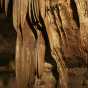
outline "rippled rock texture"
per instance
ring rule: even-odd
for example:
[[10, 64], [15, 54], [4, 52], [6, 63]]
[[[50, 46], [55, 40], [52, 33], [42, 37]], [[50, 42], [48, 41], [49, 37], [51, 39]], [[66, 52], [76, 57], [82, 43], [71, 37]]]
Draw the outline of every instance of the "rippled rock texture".
[[0, 11], [6, 15], [8, 17], [12, 19], [12, 22], [15, 30], [17, 34], [16, 49], [16, 75], [18, 86], [20, 88], [60, 88], [58, 87], [65, 88], [87, 88], [88, 86], [88, 79], [87, 75], [88, 69], [88, 47], [87, 49], [88, 43], [88, 1], [86, 0], [24, 0], [13, 0], [14, 1], [12, 4], [12, 0], [7, 0], [8, 1], [1, 0], [0, 7], [1, 7]]

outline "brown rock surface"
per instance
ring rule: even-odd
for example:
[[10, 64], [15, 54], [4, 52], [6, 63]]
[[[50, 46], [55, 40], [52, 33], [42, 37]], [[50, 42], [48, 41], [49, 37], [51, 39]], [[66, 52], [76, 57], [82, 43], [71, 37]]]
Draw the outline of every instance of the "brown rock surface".
[[[17, 71], [16, 71], [19, 84], [20, 84], [21, 88], [26, 88], [29, 81], [29, 86], [31, 86], [32, 81], [34, 77], [34, 73], [35, 67], [34, 62], [36, 62], [36, 71], [37, 76], [41, 77], [41, 80], [37, 80], [39, 84], [36, 88], [38, 88], [42, 86], [43, 88], [47, 88], [47, 86], [51, 88], [53, 88], [52, 85], [56, 80], [54, 80], [51, 69], [52, 69], [52, 65], [50, 68], [48, 65], [44, 68], [45, 70], [42, 69], [44, 64], [42, 64], [41, 64], [40, 60], [44, 63], [44, 56], [46, 60], [47, 57], [49, 62], [52, 56], [53, 58], [56, 63], [54, 64], [52, 60], [53, 65], [57, 64], [57, 69], [60, 74], [60, 76], [61, 88], [86, 88], [88, 87], [88, 74], [87, 76], [88, 70], [88, 21], [88, 1], [86, 0], [38, 0], [39, 2], [38, 4], [37, 1], [29, 0], [23, 1], [25, 0], [15, 0], [13, 15], [13, 24], [16, 29], [17, 35], [17, 45], [16, 60], [17, 66], [16, 64]], [[15, 44], [13, 40], [16, 39], [10, 36], [13, 36], [11, 31], [11, 33], [8, 31], [0, 30], [0, 41], [2, 41], [0, 47], [0, 52], [7, 53], [12, 53], [13, 55], [15, 49], [14, 44]], [[38, 45], [38, 46], [36, 50], [37, 54], [34, 59], [34, 53], [35, 41]], [[48, 36], [44, 35], [41, 38], [42, 42], [38, 40], [41, 37], [38, 35], [42, 33], [47, 32]], [[7, 21], [2, 20], [3, 16], [2, 15], [0, 24], [4, 30], [4, 25], [3, 27], [2, 25]], [[9, 25], [6, 22], [7, 27], [5, 29], [7, 29]], [[46, 46], [46, 48], [48, 48], [46, 52], [44, 51]], [[45, 44], [43, 41], [47, 42], [45, 41], [50, 40]], [[43, 48], [39, 48], [40, 44]], [[68, 76], [68, 82], [66, 81], [67, 79], [67, 74]], [[45, 56], [44, 55], [45, 53], [49, 53]], [[12, 41], [11, 45], [8, 43]], [[49, 43], [50, 48], [49, 50], [48, 44]], [[66, 83], [69, 83], [67, 87]], [[11, 34], [9, 35], [7, 37], [7, 34]], [[40, 74], [42, 74], [42, 78], [41, 76]], [[64, 87], [63, 87], [64, 83], [65, 85]], [[37, 58], [35, 61], [36, 56]], [[49, 85], [46, 84], [50, 83], [49, 84]], [[29, 8], [28, 6], [29, 3]], [[39, 12], [40, 9], [40, 14]], [[6, 38], [5, 40], [3, 39]]]

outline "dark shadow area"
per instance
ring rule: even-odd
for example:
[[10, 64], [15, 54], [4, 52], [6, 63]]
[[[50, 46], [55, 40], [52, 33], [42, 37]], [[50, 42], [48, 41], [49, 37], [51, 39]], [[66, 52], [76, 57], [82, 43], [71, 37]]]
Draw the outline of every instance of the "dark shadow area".
[[6, 58], [10, 57], [10, 59], [14, 57], [15, 55], [15, 48], [16, 44], [15, 46], [16, 42], [16, 33], [14, 29], [10, 19], [7, 17], [3, 15], [5, 14], [0, 14], [0, 58], [1, 58], [5, 57], [3, 58], [7, 57]]
[[75, 21], [78, 27], [80, 27], [80, 24], [78, 12], [76, 4], [74, 0], [71, 0], [70, 3], [71, 3], [71, 7], [73, 12], [72, 11], [73, 15], [73, 18]]
[[2, 13], [0, 13], [0, 88], [8, 88], [6, 87], [10, 88], [14, 88], [13, 87], [9, 87], [14, 83], [12, 83], [14, 79], [14, 82], [16, 82], [15, 79], [15, 72], [12, 66], [14, 66], [11, 64], [15, 63], [14, 59], [15, 61], [15, 53], [16, 39], [16, 33], [13, 27], [12, 20], [8, 17], [4, 16], [6, 15]]

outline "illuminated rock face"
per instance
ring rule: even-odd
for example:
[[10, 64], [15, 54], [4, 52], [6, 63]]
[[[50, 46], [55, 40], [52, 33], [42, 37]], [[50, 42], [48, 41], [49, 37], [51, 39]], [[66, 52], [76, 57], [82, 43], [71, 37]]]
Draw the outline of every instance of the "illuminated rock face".
[[[88, 63], [88, 48], [87, 50], [88, 42], [88, 37], [87, 39], [88, 31], [88, 5], [88, 1], [86, 0], [24, 0], [14, 0], [13, 7], [13, 15], [7, 12], [12, 10], [7, 10], [7, 6], [10, 7], [11, 1], [10, 1], [8, 5], [8, 0], [5, 5], [6, 9], [5, 7], [4, 9], [2, 3], [1, 6], [6, 14], [8, 16], [12, 15], [13, 19], [13, 24], [15, 29], [17, 33], [16, 53], [16, 75], [19, 88], [28, 88], [28, 86], [31, 88], [35, 85], [35, 87], [40, 88], [41, 88], [40, 85], [44, 85], [41, 87], [52, 88], [56, 88], [56, 84], [58, 88], [61, 84], [61, 88], [69, 88], [69, 78], [68, 76], [70, 67], [71, 68], [80, 68], [87, 67]], [[47, 78], [49, 81], [48, 80], [49, 85], [47, 85]], [[76, 70], [72, 70], [73, 74]], [[81, 72], [80, 74], [78, 76], [80, 77]], [[50, 83], [51, 84], [53, 85], [51, 87]], [[78, 69], [76, 72], [78, 71], [80, 72]], [[58, 79], [60, 79], [59, 83]], [[35, 79], [35, 84], [34, 82]]]

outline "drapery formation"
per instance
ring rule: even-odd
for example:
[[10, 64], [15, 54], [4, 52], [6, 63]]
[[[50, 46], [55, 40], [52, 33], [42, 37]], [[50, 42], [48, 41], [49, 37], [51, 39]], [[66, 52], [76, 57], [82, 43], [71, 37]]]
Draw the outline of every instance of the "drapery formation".
[[[61, 32], [61, 25], [60, 18], [56, 18], [58, 16], [58, 12], [57, 11], [59, 10], [58, 3], [56, 0], [55, 2], [53, 1], [35, 0], [26, 0], [25, 2], [22, 0], [15, 0], [13, 10], [13, 19], [14, 25], [17, 30], [17, 32], [19, 40], [17, 42], [21, 43], [19, 44], [17, 44], [16, 64], [17, 70], [17, 77], [19, 81], [20, 82], [22, 83], [19, 83], [22, 87], [21, 88], [23, 87], [23, 85], [26, 81], [27, 80], [32, 81], [35, 74], [33, 72], [37, 73], [36, 74], [39, 78], [40, 79], [44, 71], [44, 65], [46, 56], [45, 55], [45, 50], [47, 54], [46, 47], [48, 46], [46, 45], [48, 41], [49, 43], [51, 55], [57, 64], [57, 71], [59, 72], [62, 79], [65, 87], [68, 85], [66, 84], [67, 78], [66, 79], [67, 74], [66, 69], [62, 54], [61, 49], [61, 43], [60, 36], [65, 37]], [[22, 53], [23, 51], [24, 50], [20, 47], [25, 47], [24, 51], [27, 47], [27, 52], [31, 53], [32, 52], [34, 53], [32, 58], [28, 56], [31, 56], [24, 53]], [[29, 63], [26, 60], [27, 57], [29, 61]], [[25, 54], [26, 54], [26, 55], [26, 59], [24, 55]], [[24, 69], [28, 68], [27, 71]], [[30, 85], [31, 88], [32, 84], [32, 82]], [[29, 46], [24, 46], [24, 45], [28, 45]], [[22, 78], [24, 76], [23, 80], [23, 83]], [[52, 24], [51, 22], [50, 20], [52, 20]], [[28, 25], [28, 29], [26, 28]], [[21, 58], [21, 54], [23, 55]], [[29, 34], [25, 34], [28, 33], [29, 31]], [[30, 63], [30, 61], [31, 61], [33, 62]], [[51, 18], [48, 17], [51, 16]], [[26, 39], [25, 37], [27, 35]], [[28, 65], [26, 64], [27, 62], [28, 64]], [[52, 58], [47, 58], [50, 59]], [[24, 73], [24, 75], [23, 74], [21, 73]], [[29, 75], [30, 77], [27, 76]], [[32, 56], [32, 54], [30, 55]], [[33, 69], [34, 71], [32, 71]], [[24, 87], [25, 88], [25, 84]], [[55, 19], [54, 17], [55, 16]], [[30, 32], [31, 31], [33, 32]], [[33, 36], [30, 36], [31, 35]], [[31, 45], [33, 46], [30, 46]]]
[[[30, 88], [34, 87], [35, 83], [37, 79], [41, 79], [44, 73], [45, 69], [46, 57], [50, 62], [50, 59], [53, 59], [55, 62], [57, 69], [56, 71], [61, 75], [56, 76], [58, 77], [60, 76], [60, 80], [61, 88], [68, 88], [68, 79], [66, 65], [65, 60], [68, 58], [72, 58], [81, 57], [84, 59], [86, 59], [86, 64], [88, 64], [88, 57], [87, 53], [88, 53], [87, 47], [88, 37], [87, 39], [88, 32], [87, 30], [88, 26], [88, 22], [87, 24], [88, 18], [88, 1], [86, 0], [13, 0], [13, 15], [12, 13], [13, 20], [13, 24], [16, 30], [17, 34], [16, 54], [16, 72], [17, 80], [19, 88], [25, 88], [29, 87]], [[5, 12], [7, 13], [9, 8], [7, 7], [11, 4], [8, 5], [8, 0], [1, 0], [0, 3], [2, 10], [4, 7]], [[57, 83], [57, 88], [60, 86], [58, 80], [55, 81], [58, 81], [54, 84], [56, 85]], [[50, 70], [53, 67], [49, 67]], [[6, 3], [5, 5], [1, 3]], [[52, 87], [48, 87], [46, 88], [50, 88]]]

